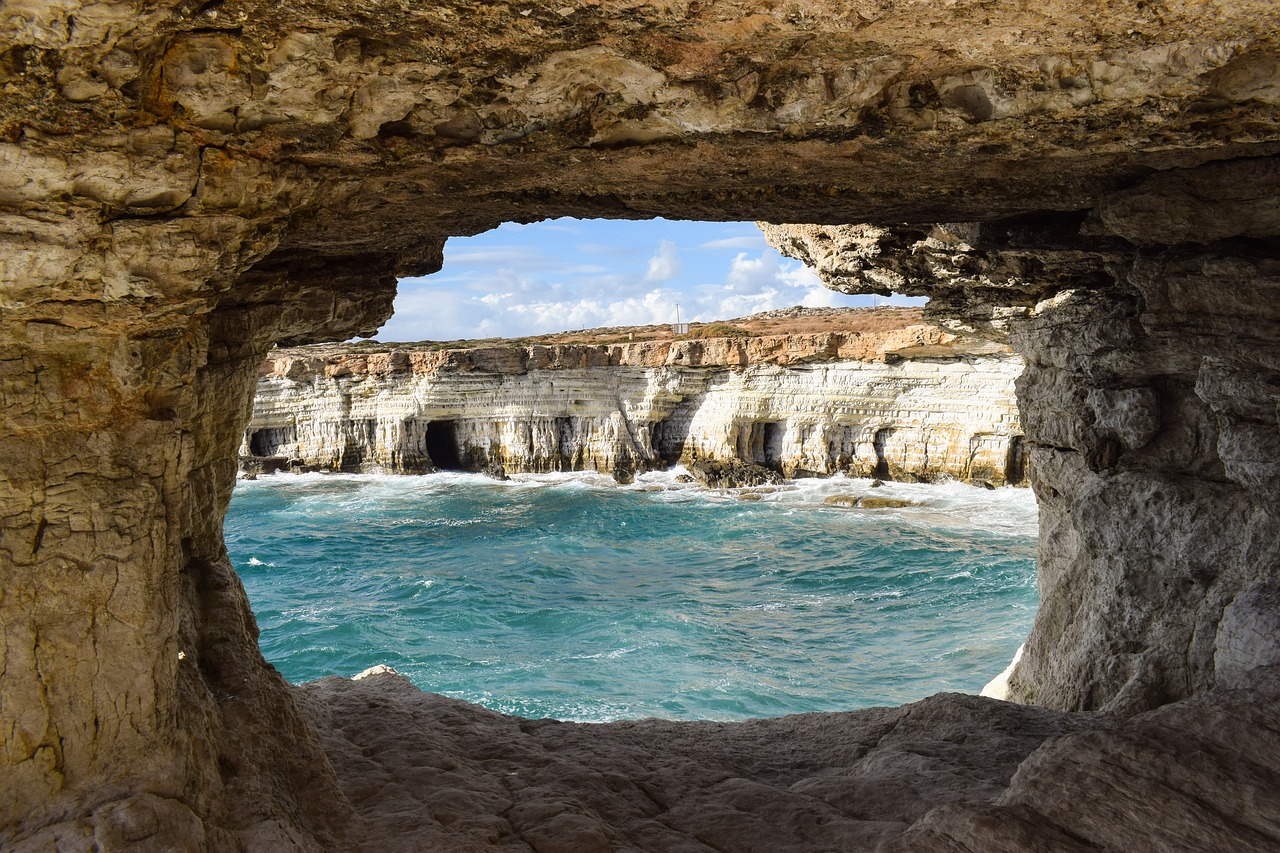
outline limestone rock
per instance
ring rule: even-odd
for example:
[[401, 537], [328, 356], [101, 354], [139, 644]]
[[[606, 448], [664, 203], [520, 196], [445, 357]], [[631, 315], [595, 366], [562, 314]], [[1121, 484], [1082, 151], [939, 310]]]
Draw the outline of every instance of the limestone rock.
[[1280, 664], [1280, 591], [1273, 583], [1262, 582], [1245, 589], [1226, 606], [1214, 641], [1214, 676], [1216, 684], [1230, 688], [1248, 688], [1253, 680], [1253, 671], [1259, 667]]
[[1089, 723], [1083, 718], [961, 695], [942, 695], [899, 709], [880, 708], [841, 714], [810, 714], [735, 724], [649, 720], [591, 725], [509, 717], [455, 700], [420, 692], [401, 677], [387, 672], [350, 681], [330, 677], [303, 687], [303, 701], [349, 796], [361, 809], [351, 834], [370, 850], [606, 849], [656, 851], [873, 849], [879, 841], [896, 836], [935, 806], [953, 802], [987, 803], [1002, 791], [1019, 763], [1046, 739], [1080, 730]]
[[976, 697], [943, 694], [902, 708], [804, 715], [739, 723], [640, 721], [588, 724], [513, 718], [417, 690], [393, 672], [363, 674], [358, 680], [324, 679], [303, 687], [303, 702], [348, 795], [361, 809], [350, 833], [369, 849], [532, 850], [576, 848], [650, 851], [849, 850], [853, 851], [1206, 850], [1268, 851], [1280, 841], [1280, 803], [1274, 795], [1280, 763], [1280, 669], [1256, 670], [1249, 688], [1212, 691], [1125, 722], [1106, 716], [1068, 714]]
[[[1276, 443], [1280, 260], [1276, 258], [1277, 6], [1273, 1], [1124, 3], [1054, 0], [1038, 4], [639, 2], [480, 4], [61, 1], [6, 3], [0, 26], [0, 725], [0, 846], [7, 848], [340, 849], [360, 804], [407, 839], [424, 800], [449, 821], [450, 780], [423, 774], [429, 795], [398, 801], [395, 786], [341, 787], [328, 755], [364, 762], [360, 748], [320, 750], [314, 719], [261, 657], [250, 607], [226, 556], [221, 529], [260, 366], [271, 347], [372, 335], [390, 311], [396, 276], [438, 270], [446, 237], [559, 215], [871, 225], [851, 287], [903, 286], [932, 297], [932, 315], [1014, 345], [1027, 360], [1017, 391], [1041, 509], [1041, 612], [1010, 683], [1011, 697], [1067, 709], [1109, 708], [1111, 728], [1058, 739], [1036, 754], [994, 807], [964, 804], [926, 815], [907, 849], [1096, 846], [1274, 850], [1275, 695], [1247, 665], [1268, 657], [1251, 596], [1276, 582], [1280, 493]], [[706, 760], [721, 807], [710, 822], [717, 845], [768, 837], [795, 814], [796, 846], [836, 847], [828, 816], [855, 847], [871, 836], [810, 798], [780, 812], [737, 766], [689, 746], [686, 779]], [[742, 728], [768, 778], [799, 781], [811, 734], [829, 748], [839, 737], [795, 721]], [[606, 844], [609, 828], [548, 794], [509, 814], [529, 840]], [[902, 803], [869, 800], [888, 823], [916, 820], [933, 800], [902, 784]], [[667, 818], [682, 827], [710, 814], [693, 795]], [[970, 717], [947, 743], [973, 744], [989, 721]], [[477, 845], [501, 829], [484, 819], [471, 825]], [[1225, 693], [1215, 686], [1220, 650], [1225, 680], [1250, 686]], [[999, 757], [1010, 773], [1033, 737]], [[413, 727], [387, 726], [385, 741], [398, 744]], [[498, 761], [506, 747], [487, 747], [475, 760]], [[603, 772], [587, 786], [614, 792]]]
[[902, 499], [898, 499], [875, 497], [863, 497], [858, 500], [857, 507], [865, 509], [888, 509], [909, 507], [916, 505], [911, 501]]
[[713, 460], [699, 460], [693, 462], [689, 468], [691, 474], [706, 488], [719, 489], [733, 489], [758, 486], [781, 482], [782, 478], [778, 472], [760, 465], [736, 460], [725, 461]]
[[935, 810], [881, 850], [919, 853], [981, 849], [998, 853], [1042, 849], [1070, 851], [1102, 850], [1271, 850], [1280, 845], [1280, 801], [1271, 789], [1280, 778], [1280, 716], [1276, 712], [1277, 667], [1253, 670], [1248, 686], [1210, 691], [1123, 722], [1100, 718], [1092, 729], [1049, 741], [1018, 768], [1006, 791], [990, 806], [952, 805]]
[[[478, 470], [497, 465], [512, 473], [561, 470], [640, 471], [677, 464], [732, 463], [767, 467], [787, 476], [848, 474], [912, 480], [955, 479], [1021, 483], [1025, 472], [1012, 462], [1020, 450], [1020, 427], [1012, 390], [1021, 362], [996, 348], [972, 348], [936, 327], [916, 321], [879, 333], [773, 335], [753, 338], [592, 345], [498, 346], [438, 352], [406, 347], [387, 350], [306, 348], [273, 351], [264, 367], [240, 455], [246, 472], [280, 468], [413, 473], [443, 468]], [[706, 480], [744, 485], [773, 481], [762, 474], [725, 476], [702, 467]]]

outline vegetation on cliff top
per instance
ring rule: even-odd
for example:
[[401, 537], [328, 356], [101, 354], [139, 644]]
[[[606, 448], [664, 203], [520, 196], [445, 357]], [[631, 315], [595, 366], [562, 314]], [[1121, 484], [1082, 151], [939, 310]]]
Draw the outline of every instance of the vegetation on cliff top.
[[519, 346], [576, 344], [597, 345], [685, 339], [742, 338], [784, 334], [859, 333], [864, 334], [896, 330], [922, 322], [922, 309], [915, 307], [842, 308], [806, 308], [797, 306], [729, 320], [690, 324], [688, 335], [675, 335], [670, 324], [574, 330], [537, 336], [510, 338], [462, 339], [444, 341], [390, 342], [368, 339], [344, 344], [343, 348], [353, 352], [382, 352], [392, 348], [425, 351], [434, 351], [499, 346]]

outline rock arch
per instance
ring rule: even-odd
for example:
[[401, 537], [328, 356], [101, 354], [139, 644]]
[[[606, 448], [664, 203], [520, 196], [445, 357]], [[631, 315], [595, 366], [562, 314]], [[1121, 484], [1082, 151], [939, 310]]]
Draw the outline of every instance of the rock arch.
[[[389, 312], [396, 276], [438, 269], [445, 237], [548, 216], [670, 217], [880, 225], [778, 230], [774, 240], [818, 266], [834, 287], [929, 292], [935, 315], [987, 335], [1010, 334], [1031, 365], [1019, 388], [1043, 513], [1041, 615], [1012, 683], [1016, 697], [1061, 709], [1156, 710], [1194, 727], [1198, 707], [1260, 708], [1242, 689], [1271, 683], [1250, 666], [1271, 661], [1248, 639], [1274, 589], [1276, 558], [1278, 195], [1277, 7], [1261, 0], [1209, 8], [1189, 0], [1128, 6], [1059, 0], [1033, 10], [966, 1], [948, 5], [632, 2], [500, 5], [307, 3], [66, 0], [13, 6], [0, 26], [0, 387], [1, 647], [0, 839], [40, 850], [54, 841], [119, 850], [137, 842], [191, 849], [339, 847], [356, 818], [323, 753], [313, 698], [292, 690], [260, 659], [252, 616], [224, 551], [221, 529], [258, 364], [272, 343], [332, 340], [373, 331]], [[1026, 786], [1070, 748], [1061, 744], [1030, 758], [1023, 785], [994, 806], [957, 806], [916, 831], [914, 850], [944, 839], [1030, 832], [1106, 840], [1122, 830], [1087, 823], [1087, 803], [1037, 801]]]

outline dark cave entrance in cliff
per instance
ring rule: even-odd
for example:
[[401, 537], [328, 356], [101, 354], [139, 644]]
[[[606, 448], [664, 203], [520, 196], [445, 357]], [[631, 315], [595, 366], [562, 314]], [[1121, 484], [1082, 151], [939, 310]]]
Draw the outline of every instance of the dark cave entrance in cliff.
[[424, 443], [428, 456], [437, 469], [449, 471], [463, 471], [464, 467], [461, 460], [455, 422], [447, 420], [437, 420], [428, 423], [425, 430]]
[[295, 429], [290, 425], [289, 427], [266, 428], [254, 431], [249, 437], [249, 449], [251, 454], [256, 457], [272, 457], [277, 455], [281, 447], [296, 442]]
[[744, 459], [767, 468], [780, 469], [784, 454], [784, 441], [787, 430], [787, 421], [763, 421], [747, 424], [743, 429], [741, 455]]
[[876, 462], [873, 475], [876, 479], [883, 480], [892, 479], [887, 454], [888, 443], [895, 430], [888, 428], [884, 428], [876, 431], [873, 440], [873, 446]]
[[1025, 485], [1027, 480], [1027, 467], [1028, 457], [1024, 436], [1015, 436], [1011, 440], [1008, 450], [1005, 469], [1006, 482], [1011, 485]]

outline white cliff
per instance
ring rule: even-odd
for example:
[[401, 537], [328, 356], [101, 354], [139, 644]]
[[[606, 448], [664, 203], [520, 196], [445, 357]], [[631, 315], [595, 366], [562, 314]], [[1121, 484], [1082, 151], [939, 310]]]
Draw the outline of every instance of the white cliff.
[[376, 353], [364, 348], [300, 348], [275, 350], [264, 366], [241, 452], [247, 470], [278, 467], [377, 472], [419, 472], [441, 469], [479, 470], [501, 465], [509, 473], [591, 469], [615, 475], [701, 460], [740, 461], [768, 467], [791, 477], [844, 473], [898, 479], [956, 478], [997, 484], [1022, 481], [1021, 432], [1013, 387], [1023, 363], [1004, 349], [970, 345], [914, 319], [888, 331], [779, 335], [592, 345], [508, 346], [436, 351], [400, 347]]

